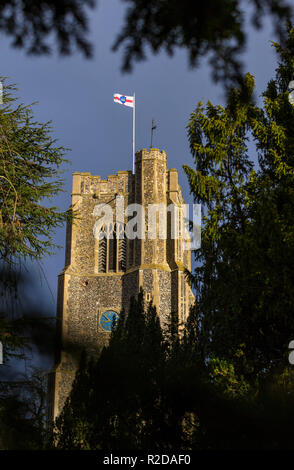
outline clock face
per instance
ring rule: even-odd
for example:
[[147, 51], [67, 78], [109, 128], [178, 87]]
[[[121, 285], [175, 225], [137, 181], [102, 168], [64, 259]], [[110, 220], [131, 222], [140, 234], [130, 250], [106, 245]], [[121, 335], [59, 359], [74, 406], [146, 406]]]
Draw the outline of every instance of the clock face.
[[105, 331], [111, 332], [113, 326], [115, 327], [119, 318], [119, 315], [115, 312], [111, 310], [108, 310], [101, 314], [99, 325], [100, 323], [101, 328]]

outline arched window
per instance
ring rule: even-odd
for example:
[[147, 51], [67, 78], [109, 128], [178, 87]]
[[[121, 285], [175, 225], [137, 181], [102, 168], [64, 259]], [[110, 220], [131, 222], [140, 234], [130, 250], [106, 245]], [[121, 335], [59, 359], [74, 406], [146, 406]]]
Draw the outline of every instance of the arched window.
[[118, 271], [125, 271], [126, 269], [126, 243], [125, 228], [124, 224], [120, 223], [121, 224], [117, 223], [116, 225], [116, 229], [118, 248], [117, 252], [118, 260]]
[[114, 225], [110, 223], [102, 228], [99, 243], [98, 266], [98, 271], [102, 273], [111, 272], [122, 272], [126, 270], [126, 245], [125, 228], [124, 224], [115, 223]]
[[111, 226], [111, 230], [108, 242], [108, 271], [112, 272], [116, 272], [117, 271], [116, 267], [117, 255], [117, 240], [115, 226], [113, 230], [112, 228], [112, 224], [110, 224]]
[[99, 247], [98, 266], [98, 271], [104, 273], [106, 272], [107, 248], [107, 239], [106, 239], [104, 234], [105, 230], [105, 227], [103, 227], [101, 231], [103, 234], [103, 238], [100, 238], [99, 241]]

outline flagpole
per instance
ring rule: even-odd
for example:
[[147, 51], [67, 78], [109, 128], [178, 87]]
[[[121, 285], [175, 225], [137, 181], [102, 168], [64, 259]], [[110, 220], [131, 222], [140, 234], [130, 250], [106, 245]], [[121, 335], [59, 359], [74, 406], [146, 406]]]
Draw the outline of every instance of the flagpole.
[[133, 114], [133, 175], [135, 172], [135, 91], [133, 95], [134, 99]]

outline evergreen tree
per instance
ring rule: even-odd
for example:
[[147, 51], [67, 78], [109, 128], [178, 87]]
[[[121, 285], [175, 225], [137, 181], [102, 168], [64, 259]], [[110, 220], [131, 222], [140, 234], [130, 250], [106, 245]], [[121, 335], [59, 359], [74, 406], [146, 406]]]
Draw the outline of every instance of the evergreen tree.
[[[55, 245], [52, 239], [52, 233], [56, 227], [63, 225], [69, 214], [61, 211], [54, 206], [48, 207], [42, 205], [42, 201], [50, 199], [62, 191], [62, 181], [59, 176], [60, 172], [60, 166], [65, 162], [64, 155], [66, 149], [55, 146], [55, 141], [51, 135], [51, 128], [50, 123], [41, 124], [35, 121], [33, 114], [32, 107], [17, 103], [17, 99], [14, 95], [16, 88], [12, 85], [6, 84], [3, 90], [3, 104], [0, 109], [0, 133], [1, 139], [0, 150], [0, 258], [5, 261], [11, 261], [12, 257], [22, 259], [29, 257], [33, 259], [39, 259], [43, 256], [51, 253]], [[1, 77], [1, 81], [6, 82]]]
[[[270, 82], [264, 96], [264, 109], [254, 105], [252, 101], [254, 86], [253, 77], [247, 74], [245, 81], [246, 101], [236, 89], [232, 88], [226, 108], [208, 103], [206, 109], [200, 104], [192, 115], [189, 125], [190, 146], [195, 159], [196, 169], [185, 167], [192, 192], [196, 200], [202, 204], [204, 225], [202, 233], [202, 246], [196, 256], [201, 265], [196, 271], [194, 278], [200, 293], [198, 306], [199, 318], [206, 341], [206, 354], [214, 354], [232, 361], [237, 369], [252, 379], [273, 368], [287, 365], [287, 346], [294, 335], [293, 306], [293, 274], [290, 267], [293, 256], [293, 171], [292, 164], [294, 147], [292, 134], [294, 109], [288, 101], [287, 85], [293, 71], [293, 30], [290, 26], [289, 37], [285, 50], [275, 44], [281, 58], [275, 80]], [[254, 139], [260, 167], [254, 170], [254, 155], [249, 156], [248, 143], [250, 136]]]
[[20, 274], [20, 266], [28, 257], [32, 260], [38, 260], [52, 252], [56, 246], [52, 238], [55, 228], [63, 225], [65, 221], [71, 219], [71, 212], [63, 212], [54, 206], [50, 206], [50, 199], [62, 191], [62, 180], [59, 175], [61, 165], [66, 162], [64, 158], [65, 148], [55, 146], [55, 141], [51, 135], [51, 128], [50, 123], [41, 124], [35, 121], [33, 114], [32, 107], [17, 103], [15, 95], [16, 87], [6, 83], [5, 78], [0, 79], [4, 83], [3, 94], [3, 103], [0, 108], [0, 268], [1, 272], [0, 287], [1, 300], [0, 311], [0, 340], [4, 345], [6, 357], [12, 351], [25, 344], [24, 336], [20, 333], [24, 326], [24, 321], [16, 311], [17, 293], [17, 287], [23, 278]]
[[[294, 447], [287, 436], [290, 431], [293, 414], [294, 397], [293, 393], [294, 375], [288, 363], [288, 343], [294, 336], [293, 272], [291, 268], [293, 256], [293, 130], [294, 108], [289, 102], [287, 86], [293, 76], [294, 30], [289, 24], [289, 36], [285, 47], [274, 44], [279, 56], [275, 79], [270, 81], [263, 97], [263, 107], [253, 103], [254, 79], [247, 73], [242, 91], [232, 88], [226, 106], [214, 106], [209, 102], [205, 108], [201, 102], [191, 117], [188, 128], [191, 149], [195, 162], [195, 168], [185, 167], [192, 193], [198, 203], [202, 203], [203, 215], [202, 246], [195, 258], [200, 263], [191, 277], [198, 291], [196, 314], [198, 358], [202, 358], [202, 381], [195, 385], [200, 394], [194, 402], [202, 448], [273, 448]], [[255, 144], [259, 167], [254, 168], [254, 156], [249, 141]], [[187, 351], [191, 353], [188, 337], [195, 338], [192, 327], [185, 340]], [[200, 399], [206, 389], [206, 400]]]
[[[26, 291], [28, 287], [32, 288], [32, 278], [22, 272], [22, 268], [28, 258], [35, 261], [52, 252], [55, 246], [52, 236], [55, 228], [62, 225], [67, 220], [71, 220], [71, 213], [63, 212], [53, 206], [50, 199], [62, 191], [62, 181], [59, 175], [61, 165], [66, 161], [64, 157], [65, 149], [56, 145], [51, 133], [50, 123], [38, 123], [34, 118], [32, 107], [18, 103], [15, 93], [16, 88], [1, 77], [3, 88], [3, 103], [0, 107], [0, 340], [3, 347], [5, 365], [11, 357], [22, 359], [26, 356], [27, 351], [43, 343], [43, 348], [49, 345], [48, 337], [53, 333], [52, 322], [53, 316], [44, 311], [27, 300]], [[24, 390], [37, 381], [18, 382], [11, 380], [11, 369], [3, 365], [1, 369], [0, 395], [1, 405], [0, 421], [4, 433], [10, 425], [10, 430], [7, 436], [1, 434], [0, 439], [4, 448], [24, 448], [25, 444], [31, 448], [41, 446], [43, 431], [43, 421], [40, 417], [45, 408], [43, 399], [38, 419], [34, 419], [30, 401], [33, 395], [33, 387], [24, 400]], [[22, 432], [26, 434], [26, 440], [21, 441]], [[11, 417], [13, 406], [15, 406], [15, 416]], [[10, 378], [5, 374], [10, 371]]]
[[[68, 397], [65, 403], [64, 408], [61, 414], [56, 420], [55, 426], [58, 431], [58, 447], [59, 447], [65, 450], [73, 449], [80, 450], [87, 450], [89, 447], [89, 437], [91, 426], [91, 421], [89, 412], [93, 411], [89, 405], [92, 392], [92, 385], [93, 377], [91, 374], [93, 366], [92, 362], [88, 360], [84, 350], [81, 355], [79, 367], [74, 380], [70, 397]], [[53, 445], [56, 439], [53, 429], [52, 443]]]
[[47, 375], [43, 369], [31, 368], [32, 369], [17, 380], [0, 382], [0, 450], [40, 449], [43, 448], [45, 437], [46, 386], [46, 379]]
[[56, 433], [55, 440], [59, 448], [68, 449], [76, 449], [85, 448], [109, 450], [116, 449], [140, 449], [159, 448], [162, 431], [161, 421], [163, 417], [161, 413], [161, 383], [163, 376], [164, 355], [165, 347], [156, 309], [150, 304], [146, 314], [144, 313], [143, 292], [138, 294], [138, 299], [132, 298], [127, 316], [122, 312], [117, 325], [112, 331], [109, 344], [102, 352], [99, 359], [88, 364], [83, 360], [75, 379], [71, 393], [60, 416], [56, 422]]

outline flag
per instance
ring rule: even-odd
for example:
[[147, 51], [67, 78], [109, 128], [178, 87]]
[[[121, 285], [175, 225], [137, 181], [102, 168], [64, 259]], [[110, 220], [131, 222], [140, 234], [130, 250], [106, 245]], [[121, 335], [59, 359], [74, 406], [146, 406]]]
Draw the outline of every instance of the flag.
[[133, 124], [133, 136], [132, 140], [133, 152], [133, 175], [135, 171], [135, 91], [133, 95], [134, 96], [128, 96], [121, 94], [116, 93], [113, 95], [114, 99], [114, 102], [133, 108], [132, 116]]
[[134, 108], [134, 96], [128, 96], [116, 93], [115, 95], [114, 93], [114, 102], [121, 104], [125, 106], [128, 106]]

